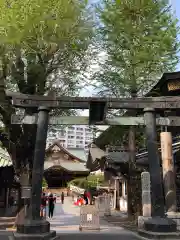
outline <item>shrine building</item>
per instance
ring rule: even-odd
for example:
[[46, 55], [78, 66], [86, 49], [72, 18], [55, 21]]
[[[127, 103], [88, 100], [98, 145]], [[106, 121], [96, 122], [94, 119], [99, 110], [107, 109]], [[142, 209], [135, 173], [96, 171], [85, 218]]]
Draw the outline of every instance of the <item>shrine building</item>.
[[[97, 137], [91, 145], [89, 149], [89, 153], [86, 167], [92, 171], [96, 171], [100, 169], [104, 170], [105, 176], [108, 180], [108, 181], [112, 181], [112, 185], [114, 185], [115, 179], [120, 176], [124, 179], [128, 179], [129, 175], [128, 165], [129, 159], [128, 141], [125, 141], [127, 138], [129, 130], [129, 126], [110, 126], [101, 134]], [[165, 126], [157, 126], [157, 141], [160, 160], [161, 158], [161, 145], [160, 132], [170, 132], [172, 135], [172, 155], [174, 166], [175, 175], [176, 191], [177, 211], [180, 212], [180, 126]], [[157, 82], [145, 95], [146, 97], [171, 96], [179, 96], [180, 92], [180, 72], [175, 72], [171, 73], [164, 73], [162, 77]], [[136, 175], [137, 179], [135, 179], [136, 183], [140, 181], [140, 173], [143, 171], [149, 171], [149, 164], [148, 153], [146, 147], [146, 141], [143, 140], [137, 140], [136, 145], [136, 149], [135, 153], [136, 155]], [[180, 117], [180, 109], [172, 109], [170, 110], [156, 110], [156, 117], [166, 117], [171, 116]], [[136, 135], [138, 135], [139, 139], [144, 135], [144, 127], [136, 126]], [[132, 110], [127, 110], [123, 116], [132, 116]], [[143, 116], [142, 110], [136, 110], [136, 116]], [[138, 188], [141, 190], [141, 187]]]
[[89, 169], [86, 168], [86, 162], [87, 158], [84, 149], [76, 148], [64, 148], [60, 140], [57, 140], [51, 145], [47, 148], [46, 153], [46, 157], [44, 165], [44, 176], [48, 184], [49, 189], [50, 188], [62, 188], [67, 187], [68, 182], [74, 179], [74, 178], [85, 177], [89, 175]]

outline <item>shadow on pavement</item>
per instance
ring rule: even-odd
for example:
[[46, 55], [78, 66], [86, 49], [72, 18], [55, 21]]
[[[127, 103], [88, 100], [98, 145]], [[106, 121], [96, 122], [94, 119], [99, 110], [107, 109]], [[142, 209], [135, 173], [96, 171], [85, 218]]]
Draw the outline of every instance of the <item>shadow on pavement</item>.
[[111, 233], [93, 232], [83, 232], [79, 233], [61, 233], [56, 235], [58, 235], [60, 240], [92, 240], [93, 237], [93, 240], [127, 240], [136, 240], [141, 239], [137, 236], [135, 236], [130, 233]]

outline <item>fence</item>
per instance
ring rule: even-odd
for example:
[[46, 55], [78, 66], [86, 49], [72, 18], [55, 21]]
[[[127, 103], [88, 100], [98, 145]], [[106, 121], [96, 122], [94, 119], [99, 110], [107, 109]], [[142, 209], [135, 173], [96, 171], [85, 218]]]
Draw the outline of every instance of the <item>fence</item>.
[[69, 185], [70, 191], [75, 192], [78, 194], [84, 194], [85, 189], [83, 189], [73, 185], [70, 185], [70, 187]]

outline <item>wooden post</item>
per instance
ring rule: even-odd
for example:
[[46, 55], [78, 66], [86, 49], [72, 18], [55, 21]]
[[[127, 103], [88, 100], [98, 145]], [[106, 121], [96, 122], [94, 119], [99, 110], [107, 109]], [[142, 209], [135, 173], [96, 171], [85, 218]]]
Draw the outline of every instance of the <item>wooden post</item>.
[[120, 201], [119, 203], [120, 199], [120, 186], [119, 177], [116, 177], [115, 180], [115, 188], [114, 203], [114, 208], [118, 210], [120, 210]]
[[165, 200], [166, 208], [167, 212], [176, 212], [176, 192], [175, 177], [173, 160], [172, 149], [172, 136], [170, 132], [161, 132], [160, 136], [161, 140], [161, 152], [162, 160], [163, 176], [164, 190], [165, 196]]

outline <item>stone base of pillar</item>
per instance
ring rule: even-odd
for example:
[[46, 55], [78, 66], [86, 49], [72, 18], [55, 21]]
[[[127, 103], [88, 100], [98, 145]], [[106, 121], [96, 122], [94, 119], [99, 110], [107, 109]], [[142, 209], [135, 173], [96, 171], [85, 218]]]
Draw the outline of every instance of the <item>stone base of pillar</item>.
[[150, 218], [144, 222], [144, 226], [143, 229], [139, 229], [138, 231], [140, 235], [149, 239], [177, 239], [180, 237], [180, 233], [178, 232], [177, 231], [177, 226], [176, 222], [171, 219], [167, 218], [155, 217], [151, 217], [153, 218]]
[[168, 212], [167, 215], [167, 217], [171, 219], [176, 222], [177, 226], [177, 230], [180, 231], [180, 213], [178, 212]]
[[34, 233], [34, 234], [38, 233], [36, 234], [42, 233], [46, 233], [50, 232], [50, 223], [48, 221], [44, 220], [33, 220], [25, 219], [25, 221], [23, 223], [17, 224], [16, 229], [17, 229], [17, 233], [26, 234], [30, 234]]
[[147, 220], [151, 219], [151, 217], [139, 216], [138, 217], [138, 229], [144, 229], [144, 224]]
[[48, 221], [44, 220], [29, 220], [27, 219], [23, 222], [25, 223], [17, 224], [17, 230], [14, 234], [14, 238], [20, 240], [30, 240], [28, 239], [34, 240], [41, 239], [54, 240], [56, 236], [56, 232], [54, 231], [50, 231], [50, 224]]
[[146, 231], [141, 229], [139, 231], [138, 229], [138, 234], [142, 237], [148, 239], [160, 239], [164, 240], [165, 239], [167, 240], [178, 239], [180, 238], [180, 234], [179, 232], [171, 233], [163, 233]]

